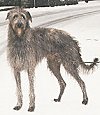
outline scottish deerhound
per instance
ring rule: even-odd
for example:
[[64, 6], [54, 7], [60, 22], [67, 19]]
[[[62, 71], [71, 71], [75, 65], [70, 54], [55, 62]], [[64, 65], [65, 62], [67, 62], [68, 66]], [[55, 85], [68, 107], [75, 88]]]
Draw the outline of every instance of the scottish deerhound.
[[18, 100], [17, 104], [14, 108], [15, 110], [19, 110], [22, 106], [23, 102], [22, 99], [21, 82], [20, 77], [20, 73], [22, 70], [26, 70], [28, 74], [30, 89], [30, 95], [29, 93], [30, 100], [29, 107], [28, 111], [34, 111], [35, 105], [34, 83], [34, 77], [35, 73], [34, 73], [36, 65], [41, 61], [44, 57], [47, 58], [47, 62], [48, 66], [51, 71], [55, 76], [57, 79], [60, 86], [60, 91], [59, 95], [57, 99], [54, 99], [55, 102], [60, 102], [62, 95], [63, 95], [66, 84], [62, 77], [60, 73], [60, 65], [62, 64], [67, 72], [73, 76], [73, 77], [78, 83], [83, 93], [83, 99], [82, 103], [86, 105], [88, 101], [88, 99], [86, 91], [85, 84], [80, 77], [78, 73], [79, 71], [79, 65], [83, 68], [88, 71], [91, 69], [93, 69], [96, 64], [99, 58], [95, 58], [93, 63], [89, 65], [85, 64], [81, 57], [80, 50], [79, 46], [77, 41], [72, 39], [74, 38], [69, 35], [69, 34], [61, 30], [50, 28], [34, 28], [32, 29], [29, 24], [29, 20], [30, 21], [32, 22], [32, 18], [29, 12], [21, 8], [17, 8], [10, 11], [7, 16], [7, 19], [9, 19], [8, 41], [8, 59], [12, 68], [13, 69], [17, 87], [17, 95]]

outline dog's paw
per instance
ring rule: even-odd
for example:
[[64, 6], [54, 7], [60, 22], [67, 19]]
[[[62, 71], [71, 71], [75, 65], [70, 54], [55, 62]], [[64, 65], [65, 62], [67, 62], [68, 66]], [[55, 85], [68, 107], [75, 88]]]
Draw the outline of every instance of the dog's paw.
[[31, 112], [33, 112], [35, 108], [34, 106], [30, 107], [29, 107], [28, 111]]
[[82, 103], [82, 104], [86, 105], [88, 102], [88, 98], [87, 98], [83, 100]]
[[12, 109], [16, 110], [20, 110], [21, 108], [21, 106], [16, 106]]
[[60, 99], [54, 99], [55, 102], [60, 102]]

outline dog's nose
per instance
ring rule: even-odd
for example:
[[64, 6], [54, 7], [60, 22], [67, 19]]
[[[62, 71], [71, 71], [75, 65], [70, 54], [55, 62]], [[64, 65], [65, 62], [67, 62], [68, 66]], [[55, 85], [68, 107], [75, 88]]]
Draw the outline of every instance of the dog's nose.
[[18, 22], [17, 25], [18, 28], [21, 28], [23, 26], [22, 22]]

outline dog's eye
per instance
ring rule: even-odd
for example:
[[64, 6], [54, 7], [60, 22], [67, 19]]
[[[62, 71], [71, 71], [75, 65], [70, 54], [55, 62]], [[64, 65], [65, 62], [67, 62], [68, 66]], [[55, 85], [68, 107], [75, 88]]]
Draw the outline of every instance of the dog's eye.
[[14, 15], [13, 19], [17, 18], [18, 17], [17, 13], [16, 15]]
[[25, 19], [25, 16], [23, 15], [20, 16], [24, 19]]

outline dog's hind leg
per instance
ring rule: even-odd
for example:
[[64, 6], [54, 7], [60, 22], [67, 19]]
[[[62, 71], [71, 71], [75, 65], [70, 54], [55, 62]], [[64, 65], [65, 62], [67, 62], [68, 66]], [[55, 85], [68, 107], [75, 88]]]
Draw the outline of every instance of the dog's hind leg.
[[65, 64], [63, 64], [68, 73], [70, 73], [73, 77], [78, 83], [81, 88], [83, 95], [83, 99], [82, 104], [86, 104], [85, 105], [88, 103], [88, 99], [87, 95], [86, 88], [85, 84], [78, 74], [77, 66], [76, 68], [75, 65], [70, 63], [71, 64], [67, 64], [67, 66], [65, 62]]
[[49, 69], [50, 69], [57, 79], [60, 86], [60, 91], [59, 95], [57, 99], [54, 99], [55, 102], [60, 102], [62, 96], [64, 92], [64, 90], [66, 86], [66, 84], [62, 77], [60, 73], [60, 65], [61, 65], [57, 59], [57, 58], [52, 57], [54, 58], [49, 57], [51, 58], [47, 58], [47, 61]]
[[21, 85], [20, 72], [15, 70], [14, 69], [14, 74], [16, 82], [17, 88], [17, 96], [18, 100], [17, 104], [14, 108], [14, 110], [18, 110], [21, 109], [22, 105], [22, 94]]

